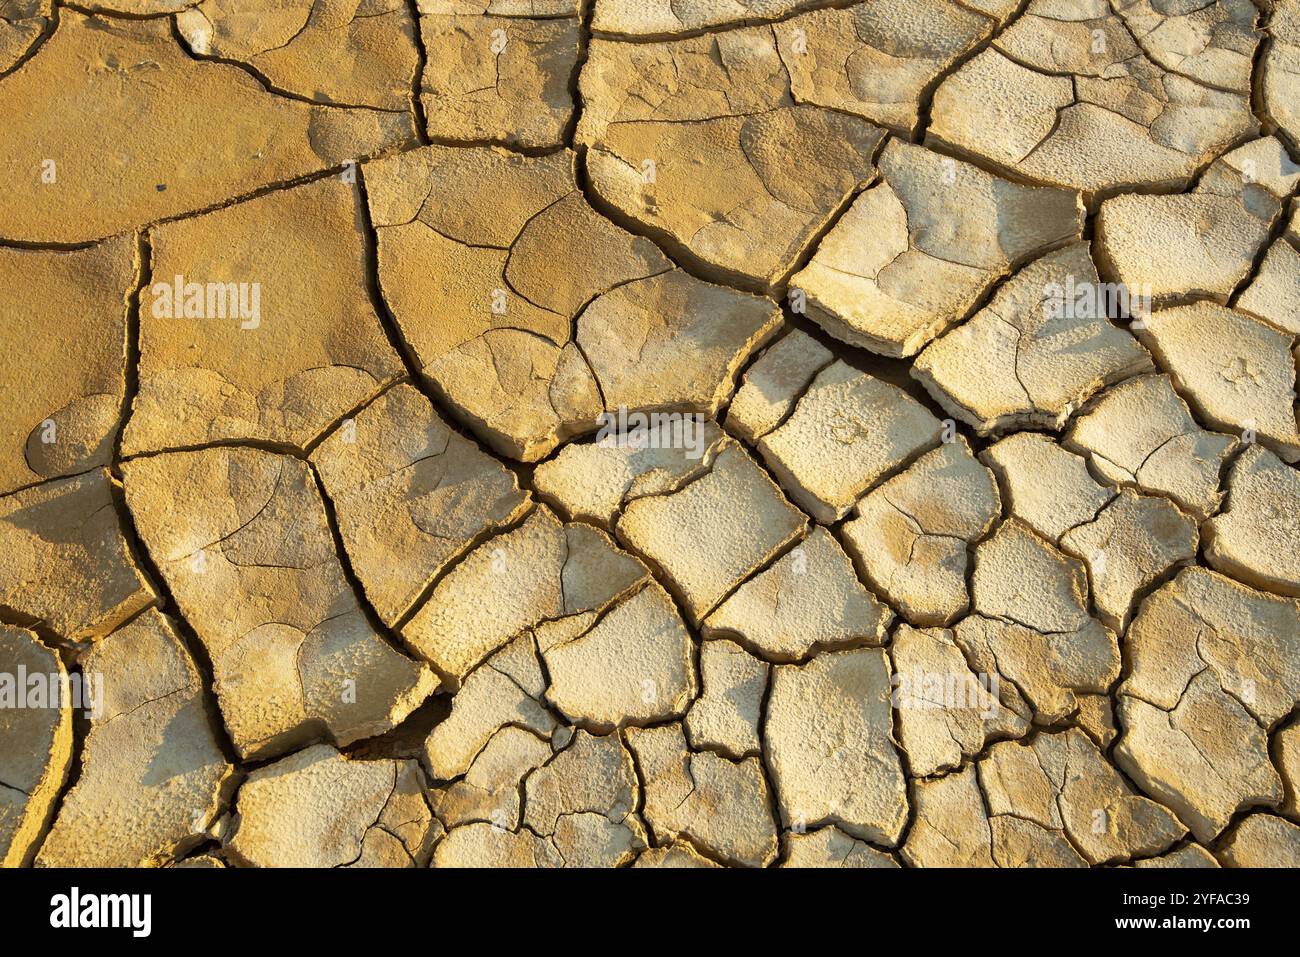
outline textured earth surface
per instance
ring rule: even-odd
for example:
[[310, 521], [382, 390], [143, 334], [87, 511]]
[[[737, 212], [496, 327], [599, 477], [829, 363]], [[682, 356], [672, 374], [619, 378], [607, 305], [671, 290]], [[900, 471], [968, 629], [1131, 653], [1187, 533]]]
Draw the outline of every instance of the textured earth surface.
[[1300, 0], [32, 0], [0, 0], [0, 328], [7, 352], [0, 407], [0, 863], [6, 866], [615, 867], [1300, 866], [1300, 165]]

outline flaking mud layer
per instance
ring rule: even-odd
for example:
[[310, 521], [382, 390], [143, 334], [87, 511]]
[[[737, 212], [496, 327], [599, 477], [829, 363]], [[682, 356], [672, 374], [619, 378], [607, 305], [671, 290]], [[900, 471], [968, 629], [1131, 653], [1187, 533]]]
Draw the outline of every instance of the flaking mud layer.
[[0, 860], [6, 866], [617, 867], [1300, 866], [1300, 448], [1296, 387], [1300, 329], [1300, 0], [95, 0], [0, 0], [0, 317], [7, 362], [0, 407]]

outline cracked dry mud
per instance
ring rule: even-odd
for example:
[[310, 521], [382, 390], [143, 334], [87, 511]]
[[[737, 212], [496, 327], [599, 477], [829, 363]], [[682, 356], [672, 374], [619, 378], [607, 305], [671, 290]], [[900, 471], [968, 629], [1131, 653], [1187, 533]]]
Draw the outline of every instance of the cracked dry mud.
[[0, 0], [0, 325], [8, 351], [0, 411], [0, 863], [6, 866], [608, 867], [1300, 866], [1300, 165], [1300, 0], [171, 0]]

